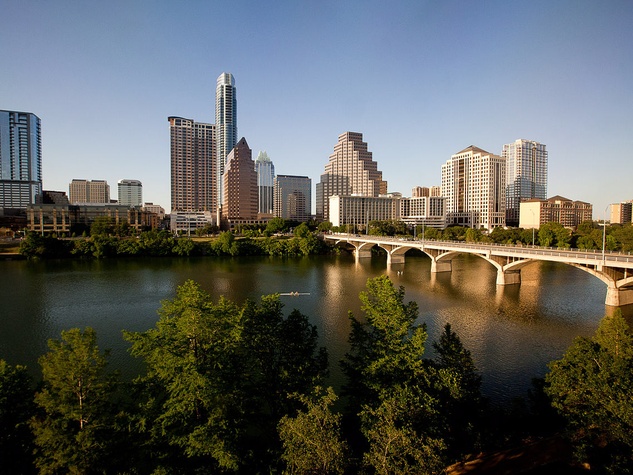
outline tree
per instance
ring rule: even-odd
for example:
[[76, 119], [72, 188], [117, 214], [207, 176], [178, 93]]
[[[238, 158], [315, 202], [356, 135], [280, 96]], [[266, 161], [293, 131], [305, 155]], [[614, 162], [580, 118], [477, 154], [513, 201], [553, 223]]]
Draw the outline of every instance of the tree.
[[145, 416], [142, 423], [155, 445], [166, 444], [179, 450], [176, 454], [191, 459], [202, 458], [202, 466], [209, 470], [216, 468], [236, 470], [240, 459], [238, 442], [245, 428], [243, 406], [249, 399], [242, 389], [239, 351], [243, 327], [241, 311], [235, 304], [221, 297], [215, 305], [208, 294], [190, 279], [177, 289], [175, 300], [162, 302], [156, 327], [141, 333], [124, 332], [124, 338], [132, 343], [131, 354], [144, 359], [148, 372], [142, 381], [148, 389], [142, 402]]
[[294, 236], [301, 238], [305, 238], [310, 235], [312, 234], [308, 226], [304, 221], [303, 223], [296, 227], [295, 228], [293, 232]]
[[312, 395], [294, 394], [293, 398], [299, 400], [305, 409], [299, 410], [295, 416], [284, 416], [280, 421], [278, 427], [279, 435], [283, 445], [283, 452], [281, 457], [287, 467], [285, 473], [292, 474], [342, 474], [345, 466], [347, 451], [347, 446], [341, 435], [341, 415], [332, 412], [332, 407], [337, 398], [331, 386], [324, 391], [317, 385]]
[[561, 359], [549, 364], [550, 371], [546, 376], [546, 391], [552, 400], [552, 404], [567, 421], [572, 442], [576, 448], [578, 457], [594, 465], [603, 466], [609, 473], [633, 473], [633, 390], [633, 336], [619, 309], [613, 316], [604, 318], [593, 338], [577, 338]]
[[287, 223], [283, 218], [279, 217], [275, 217], [269, 221], [264, 232], [268, 235], [283, 232], [287, 229]]
[[31, 420], [31, 426], [35, 436], [36, 452], [36, 464], [42, 474], [66, 472], [71, 473], [100, 473], [111, 463], [108, 458], [112, 453], [111, 449], [116, 439], [113, 435], [113, 423], [114, 415], [112, 400], [117, 381], [116, 374], [107, 372], [108, 351], [101, 353], [96, 344], [96, 332], [89, 327], [82, 331], [77, 328], [61, 332], [61, 340], [48, 340], [49, 352], [40, 358], [43, 380], [42, 388], [35, 396], [35, 402], [42, 413]]
[[90, 236], [105, 235], [113, 234], [115, 225], [113, 219], [108, 216], [99, 216], [93, 221], [90, 227]]
[[481, 379], [470, 353], [463, 345], [457, 334], [452, 331], [450, 324], [446, 324], [438, 342], [434, 342], [433, 346], [437, 355], [432, 363], [437, 371], [434, 378], [437, 382], [434, 386], [437, 390], [436, 396], [439, 402], [439, 416], [444, 421], [442, 425], [445, 429], [443, 435], [450, 453], [456, 459], [473, 451], [479, 443], [484, 404], [481, 394]]
[[30, 378], [25, 367], [8, 365], [5, 360], [0, 360], [0, 466], [6, 473], [19, 474], [32, 473], [34, 468], [31, 462], [31, 454], [33, 447], [32, 435], [27, 422], [34, 415], [33, 394]]

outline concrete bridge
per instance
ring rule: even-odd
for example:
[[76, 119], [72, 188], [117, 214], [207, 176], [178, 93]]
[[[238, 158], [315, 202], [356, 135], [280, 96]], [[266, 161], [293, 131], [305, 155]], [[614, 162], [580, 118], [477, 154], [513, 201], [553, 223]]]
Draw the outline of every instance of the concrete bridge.
[[563, 263], [576, 267], [593, 275], [603, 281], [607, 286], [606, 305], [616, 307], [633, 304], [633, 255], [609, 252], [586, 250], [572, 250], [525, 246], [519, 246], [428, 240], [411, 240], [380, 236], [345, 234], [326, 234], [323, 238], [342, 245], [353, 246], [353, 251], [357, 260], [371, 257], [371, 250], [375, 245], [385, 250], [387, 254], [387, 264], [403, 264], [405, 260], [405, 253], [412, 249], [416, 249], [431, 257], [431, 273], [452, 272], [452, 256], [463, 253], [476, 255], [491, 263], [497, 270], [497, 285], [507, 285], [520, 284], [521, 278], [520, 269], [536, 261], [550, 261]]

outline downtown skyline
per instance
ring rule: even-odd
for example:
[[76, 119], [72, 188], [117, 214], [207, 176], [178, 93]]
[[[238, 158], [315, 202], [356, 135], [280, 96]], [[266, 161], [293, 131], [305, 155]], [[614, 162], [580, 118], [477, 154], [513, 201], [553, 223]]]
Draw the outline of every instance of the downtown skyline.
[[[164, 117], [175, 115], [213, 124], [215, 113], [215, 80], [222, 71], [233, 73], [239, 96], [239, 137], [245, 137], [254, 153], [266, 149], [278, 173], [311, 177], [314, 187], [323, 171], [337, 136], [347, 131], [361, 132], [389, 187], [409, 197], [412, 187], [440, 185], [442, 164], [470, 144], [500, 156], [503, 145], [522, 138], [546, 144], [549, 156], [548, 193], [594, 204], [594, 219], [602, 219], [607, 204], [633, 199], [630, 185], [633, 174], [633, 121], [627, 108], [632, 100], [633, 54], [628, 50], [633, 38], [627, 23], [633, 16], [633, 4], [622, 1], [605, 3], [583, 2], [531, 2], [527, 5], [503, 2], [420, 4], [404, 1], [391, 6], [376, 2], [303, 4], [285, 2], [265, 7], [253, 2], [237, 2], [230, 14], [201, 3], [184, 7], [158, 1], [149, 10], [141, 3], [114, 2], [107, 5], [31, 2], [9, 3], [0, 22], [3, 39], [0, 61], [7, 73], [0, 79], [0, 108], [34, 113], [42, 120], [43, 188], [65, 191], [72, 178], [103, 179], [111, 183], [129, 177], [142, 181], [144, 200], [170, 208], [170, 164], [169, 129]], [[204, 27], [215, 14], [214, 25], [239, 16], [238, 30], [226, 38]]]

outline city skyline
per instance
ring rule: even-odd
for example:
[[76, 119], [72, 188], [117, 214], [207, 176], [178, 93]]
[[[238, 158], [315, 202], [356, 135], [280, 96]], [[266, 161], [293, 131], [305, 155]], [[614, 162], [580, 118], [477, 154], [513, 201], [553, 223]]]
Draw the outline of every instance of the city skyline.
[[[170, 208], [170, 155], [168, 126], [164, 118], [173, 115], [214, 123], [215, 79], [224, 71], [233, 73], [240, 95], [239, 131], [255, 150], [267, 150], [280, 174], [309, 176], [316, 184], [338, 135], [348, 130], [361, 132], [390, 189], [407, 195], [413, 187], [440, 185], [442, 165], [457, 151], [474, 144], [499, 156], [503, 145], [522, 138], [546, 144], [549, 156], [548, 193], [594, 204], [594, 220], [603, 218], [608, 204], [633, 199], [630, 183], [633, 172], [633, 121], [627, 108], [632, 99], [633, 55], [629, 50], [633, 37], [627, 22], [633, 17], [633, 4], [622, 0], [601, 4], [589, 1], [533, 2], [514, 4], [506, 2], [422, 4], [408, 1], [389, 6], [380, 2], [260, 5], [255, 2], [236, 2], [230, 13], [206, 4], [184, 7], [160, 1], [149, 10], [139, 3], [73, 4], [62, 1], [54, 4], [9, 2], [0, 21], [5, 46], [0, 51], [0, 64], [6, 65], [0, 84], [0, 109], [33, 112], [42, 120], [43, 188], [64, 191], [72, 177], [102, 178], [112, 183], [130, 175], [144, 183], [144, 199]], [[210, 18], [217, 26], [239, 17], [238, 31], [226, 38], [207, 27]]]

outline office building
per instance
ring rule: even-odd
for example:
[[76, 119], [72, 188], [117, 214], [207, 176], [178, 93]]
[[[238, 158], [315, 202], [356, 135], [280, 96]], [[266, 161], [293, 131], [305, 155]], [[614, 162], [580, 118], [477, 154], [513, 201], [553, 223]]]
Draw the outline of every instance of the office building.
[[329, 215], [330, 197], [335, 195], [344, 196], [355, 195], [369, 197], [376, 197], [387, 192], [387, 182], [382, 179], [382, 172], [377, 169], [377, 163], [372, 160], [372, 153], [368, 151], [367, 143], [363, 142], [362, 133], [346, 132], [339, 136], [337, 143], [334, 147], [334, 151], [325, 167], [325, 173], [320, 177], [320, 181], [316, 186], [316, 211], [317, 219], [327, 220]]
[[138, 180], [123, 179], [118, 181], [118, 203], [122, 205], [133, 206], [140, 206], [143, 204], [142, 195], [142, 183]]
[[273, 163], [265, 151], [260, 151], [256, 160], [255, 161], [255, 168], [257, 175], [258, 199], [258, 212], [263, 215], [273, 215], [274, 201], [273, 199], [274, 191], [275, 169]]
[[412, 189], [411, 196], [415, 198], [420, 197], [426, 197], [430, 196], [430, 191], [428, 187], [425, 187], [417, 186]]
[[306, 176], [276, 175], [274, 182], [274, 216], [289, 220], [306, 221], [311, 218], [311, 179]]
[[505, 159], [473, 146], [471, 146], [453, 155], [442, 167], [442, 176], [441, 195], [446, 198], [447, 225], [458, 225], [491, 230], [496, 227], [505, 226], [505, 182], [506, 176]]
[[512, 143], [503, 145], [502, 156], [506, 161], [506, 226], [519, 226], [519, 205], [521, 201], [529, 199], [546, 199], [547, 195], [548, 165], [548, 154], [545, 145], [537, 142], [523, 139], [519, 139]]
[[401, 195], [385, 195], [374, 197], [354, 195], [334, 195], [329, 198], [329, 220], [333, 226], [344, 226], [351, 225], [353, 230], [355, 228], [366, 230], [370, 221], [389, 221], [400, 220], [400, 205]]
[[588, 203], [580, 201], [574, 201], [558, 195], [545, 200], [533, 199], [520, 202], [520, 219], [519, 226], [525, 229], [538, 228], [545, 223], [554, 222], [559, 223], [565, 227], [571, 228], [575, 228], [583, 222], [592, 220], [592, 205]]
[[633, 201], [625, 201], [625, 202], [610, 204], [610, 224], [629, 224], [633, 222]]
[[36, 197], [42, 193], [42, 164], [41, 125], [40, 120], [34, 113], [0, 110], [0, 208], [26, 209], [27, 205], [36, 203]]
[[252, 158], [252, 151], [243, 137], [228, 155], [223, 178], [223, 190], [222, 221], [238, 221], [243, 222], [257, 220], [258, 208], [257, 176]]
[[235, 80], [232, 74], [228, 73], [223, 73], [217, 78], [216, 93], [216, 107], [215, 111], [217, 138], [216, 148], [217, 160], [216, 164], [218, 205], [222, 205], [224, 194], [222, 189], [223, 183], [223, 176], [225, 169], [228, 155], [237, 143], [237, 106]]
[[110, 203], [110, 188], [106, 180], [95, 180], [73, 179], [69, 186], [69, 202], [72, 204], [84, 204], [88, 203], [97, 204], [105, 204]]
[[217, 205], [217, 189], [215, 153], [215, 125], [211, 124], [195, 122], [194, 120], [173, 116], [168, 118], [170, 124], [171, 160], [171, 210], [188, 212], [207, 211], [215, 212]]
[[444, 229], [446, 224], [446, 198], [439, 196], [417, 196], [419, 197], [403, 198], [400, 201], [400, 219], [407, 224], [412, 226], [433, 227], [439, 229]]

